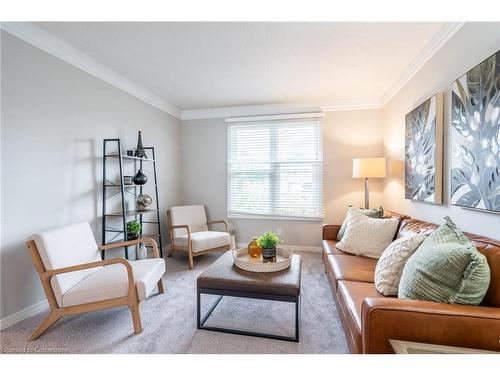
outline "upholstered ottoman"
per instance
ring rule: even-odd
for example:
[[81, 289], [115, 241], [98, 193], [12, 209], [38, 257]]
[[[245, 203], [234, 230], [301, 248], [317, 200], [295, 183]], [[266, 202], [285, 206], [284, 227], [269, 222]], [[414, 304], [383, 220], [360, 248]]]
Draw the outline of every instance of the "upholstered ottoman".
[[[207, 268], [197, 279], [197, 328], [201, 329], [236, 334], [299, 342], [300, 306], [301, 260], [300, 255], [293, 255], [291, 267], [283, 271], [268, 273], [257, 273], [241, 270], [234, 265], [231, 251], [228, 251]], [[224, 296], [228, 296], [288, 302], [294, 303], [295, 309], [295, 333], [293, 337], [259, 333], [240, 330], [207, 326], [205, 323]], [[200, 304], [201, 294], [210, 294], [220, 296], [202, 319]]]

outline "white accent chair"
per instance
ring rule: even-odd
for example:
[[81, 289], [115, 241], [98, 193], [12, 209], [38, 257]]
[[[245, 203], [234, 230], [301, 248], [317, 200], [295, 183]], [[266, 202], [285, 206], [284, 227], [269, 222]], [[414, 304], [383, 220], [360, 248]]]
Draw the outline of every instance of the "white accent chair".
[[[212, 252], [229, 250], [231, 242], [230, 238], [228, 222], [225, 220], [207, 221], [204, 205], [174, 206], [167, 213], [167, 220], [169, 228], [169, 232], [172, 243], [168, 255], [169, 258], [175, 250], [182, 250], [188, 252], [189, 264], [189, 269], [193, 270], [193, 258], [202, 255]], [[224, 224], [226, 231], [210, 231], [208, 226], [217, 223]]]
[[[146, 238], [98, 246], [88, 223], [84, 222], [33, 235], [26, 242], [39, 276], [50, 307], [50, 313], [31, 336], [30, 340], [35, 340], [63, 316], [71, 315], [126, 305], [131, 309], [134, 331], [137, 335], [142, 332], [142, 327], [139, 306], [153, 291], [157, 285], [159, 293], [164, 293], [163, 278], [166, 268], [164, 259], [160, 258], [156, 242], [150, 238]], [[101, 251], [124, 246], [132, 246], [142, 243], [152, 246], [154, 258], [132, 261], [121, 258], [101, 260]]]

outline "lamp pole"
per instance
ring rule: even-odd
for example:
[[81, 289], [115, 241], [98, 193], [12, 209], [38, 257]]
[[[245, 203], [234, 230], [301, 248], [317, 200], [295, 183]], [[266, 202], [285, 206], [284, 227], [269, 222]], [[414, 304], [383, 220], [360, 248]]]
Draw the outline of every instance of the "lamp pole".
[[365, 209], [368, 209], [369, 207], [369, 189], [368, 178], [365, 178]]

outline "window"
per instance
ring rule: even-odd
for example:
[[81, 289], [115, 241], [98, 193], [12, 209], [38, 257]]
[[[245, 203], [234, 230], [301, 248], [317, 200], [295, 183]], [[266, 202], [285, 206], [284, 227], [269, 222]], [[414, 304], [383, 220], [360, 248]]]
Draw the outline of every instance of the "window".
[[298, 114], [292, 118], [288, 115], [246, 119], [228, 119], [228, 217], [251, 216], [316, 219], [322, 219], [324, 215], [323, 184], [323, 162], [321, 132], [319, 120], [318, 114], [303, 114], [301, 119]]

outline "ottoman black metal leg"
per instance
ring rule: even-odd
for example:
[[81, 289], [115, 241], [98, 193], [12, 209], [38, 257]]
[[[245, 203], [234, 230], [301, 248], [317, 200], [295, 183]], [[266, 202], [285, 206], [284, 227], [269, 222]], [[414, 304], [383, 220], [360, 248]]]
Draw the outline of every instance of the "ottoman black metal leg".
[[[205, 330], [227, 333], [256, 337], [274, 339], [288, 341], [299, 342], [300, 318], [300, 296], [293, 297], [289, 296], [263, 295], [263, 294], [235, 292], [212, 290], [203, 290], [197, 289], [197, 328]], [[295, 333], [293, 337], [269, 334], [233, 329], [218, 327], [207, 326], [205, 323], [219, 303], [224, 295], [236, 297], [249, 298], [265, 300], [274, 300], [294, 303], [295, 307]], [[215, 303], [211, 306], [203, 318], [201, 318], [201, 294], [218, 294], [219, 296]]]

